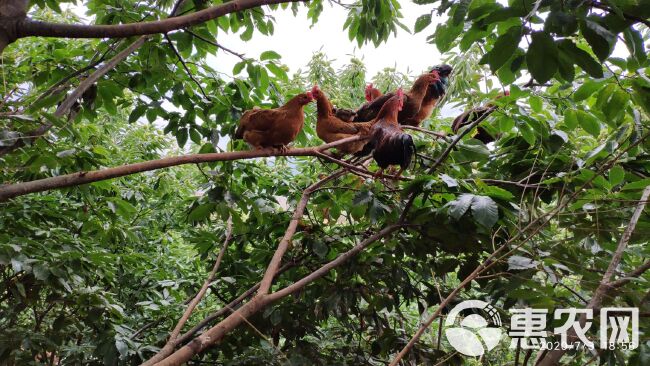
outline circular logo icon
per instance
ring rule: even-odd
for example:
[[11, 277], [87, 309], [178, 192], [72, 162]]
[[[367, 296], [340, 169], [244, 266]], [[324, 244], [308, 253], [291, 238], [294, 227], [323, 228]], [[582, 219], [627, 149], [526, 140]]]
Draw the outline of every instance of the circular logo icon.
[[[480, 356], [496, 347], [503, 335], [500, 327], [502, 323], [499, 315], [495, 308], [488, 303], [480, 300], [468, 300], [462, 302], [453, 308], [446, 318], [445, 325], [446, 326], [445, 333], [447, 339], [451, 346], [460, 353], [469, 356]], [[475, 313], [465, 316], [457, 325], [457, 320], [460, 316], [461, 312], [468, 309], [477, 309], [486, 315], [486, 317]]]

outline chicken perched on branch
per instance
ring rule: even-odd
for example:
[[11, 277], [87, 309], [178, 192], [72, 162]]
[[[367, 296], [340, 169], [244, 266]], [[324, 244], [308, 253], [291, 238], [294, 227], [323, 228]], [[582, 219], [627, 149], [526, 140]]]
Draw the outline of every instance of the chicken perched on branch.
[[384, 169], [391, 165], [399, 165], [400, 169], [396, 176], [400, 176], [405, 168], [409, 166], [415, 153], [415, 145], [411, 136], [403, 132], [398, 122], [398, 116], [404, 105], [404, 94], [402, 89], [398, 89], [390, 99], [386, 101], [376, 117], [372, 122], [371, 135], [370, 140], [364, 148], [365, 152], [372, 150], [374, 159], [380, 168], [376, 176], [382, 175]]
[[[457, 133], [463, 127], [468, 125], [487, 114], [491, 114], [495, 111], [494, 104], [490, 102], [485, 105], [478, 107], [476, 107], [464, 112], [460, 115], [456, 117], [452, 123], [452, 132]], [[476, 128], [476, 134], [472, 137], [486, 144], [495, 141], [495, 136], [493, 136], [484, 128], [480, 126]], [[506, 91], [495, 98], [498, 99], [509, 95], [509, 91]]]
[[278, 148], [282, 151], [287, 150], [287, 145], [295, 139], [302, 128], [304, 124], [304, 106], [313, 101], [313, 97], [309, 91], [295, 96], [284, 105], [278, 108], [264, 110], [257, 107], [247, 111], [241, 117], [239, 126], [235, 134], [235, 139], [243, 139], [256, 149], [262, 149], [271, 147]]
[[430, 117], [435, 107], [445, 94], [447, 86], [449, 82], [449, 77], [453, 70], [451, 66], [447, 65], [441, 65], [433, 68], [431, 72], [436, 71], [440, 77], [440, 81], [429, 86], [421, 105], [418, 113], [413, 117], [399, 122], [402, 124], [418, 127], [425, 120]]
[[[324, 92], [320, 90], [318, 86], [314, 86], [311, 92], [317, 103], [317, 121], [316, 130], [318, 137], [328, 143], [357, 135], [368, 135], [370, 131], [371, 126], [370, 122], [362, 123], [351, 123], [340, 119], [334, 115], [332, 105]], [[351, 154], [361, 151], [366, 143], [365, 139], [345, 144], [337, 147], [340, 152]]]
[[[422, 103], [429, 87], [440, 80], [437, 71], [425, 74], [417, 78], [410, 90], [404, 96], [404, 105], [399, 114], [398, 120], [401, 122], [413, 117], [419, 112]], [[376, 118], [383, 105], [396, 94], [394, 93], [387, 93], [365, 104], [357, 110], [357, 117], [354, 121], [369, 121]]]
[[378, 89], [374, 87], [372, 83], [371, 83], [366, 86], [365, 91], [365, 98], [367, 102], [370, 102], [382, 96], [382, 92]]
[[332, 107], [332, 113], [338, 118], [343, 121], [350, 122], [354, 121], [356, 117], [356, 112], [353, 110], [342, 108], [340, 108]]

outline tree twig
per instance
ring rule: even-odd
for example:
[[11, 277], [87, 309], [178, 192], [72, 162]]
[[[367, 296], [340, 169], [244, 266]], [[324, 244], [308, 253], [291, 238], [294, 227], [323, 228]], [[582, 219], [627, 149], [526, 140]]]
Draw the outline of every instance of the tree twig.
[[202, 86], [198, 80], [196, 80], [191, 71], [180, 54], [170, 38], [166, 32], [164, 36], [174, 53], [177, 57], [188, 76], [198, 87], [201, 93], [206, 100], [210, 100]]

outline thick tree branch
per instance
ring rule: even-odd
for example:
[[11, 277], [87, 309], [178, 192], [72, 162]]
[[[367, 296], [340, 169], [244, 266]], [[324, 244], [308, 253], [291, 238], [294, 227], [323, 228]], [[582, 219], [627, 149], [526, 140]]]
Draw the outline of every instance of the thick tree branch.
[[162, 20], [118, 25], [83, 25], [42, 22], [29, 19], [25, 19], [16, 23], [16, 34], [17, 38], [33, 36], [68, 38], [120, 38], [165, 33], [175, 30], [200, 24], [224, 15], [261, 6], [291, 2], [303, 1], [305, 0], [236, 0], [212, 7], [190, 14]]
[[637, 278], [644, 274], [644, 273], [650, 269], [650, 259], [632, 271], [626, 274], [619, 279], [610, 283], [609, 286], [615, 289], [623, 286], [631, 281], [632, 279]]
[[148, 161], [88, 172], [81, 172], [15, 184], [0, 185], [0, 202], [19, 196], [31, 193], [41, 192], [53, 189], [69, 187], [115, 178], [143, 172], [181, 165], [220, 161], [228, 161], [276, 156], [320, 156], [333, 162], [338, 161], [326, 154], [317, 155], [322, 151], [350, 142], [364, 139], [364, 136], [354, 136], [345, 139], [315, 147], [290, 149], [284, 152], [272, 149], [203, 154], [194, 154], [164, 158], [157, 160]]
[[258, 291], [258, 295], [264, 295], [268, 293], [271, 287], [272, 281], [279, 267], [283, 257], [290, 244], [294, 234], [303, 215], [309, 199], [313, 192], [328, 182], [338, 178], [346, 174], [347, 170], [339, 170], [313, 184], [304, 190], [292, 216], [291, 220], [280, 243], [273, 256], [262, 279], [260, 287]]
[[[634, 212], [626, 229], [621, 237], [617, 248], [602, 279], [593, 296], [586, 308], [589, 309], [596, 309], [600, 307], [608, 291], [612, 290], [612, 285], [616, 283], [611, 281], [613, 275], [620, 262], [634, 230], [650, 196], [650, 186], [647, 186], [643, 192]], [[540, 355], [534, 364], [540, 366], [553, 366], [559, 364], [560, 360], [567, 350], [561, 349], [555, 349]], [[569, 339], [576, 337], [575, 328], [571, 327], [566, 334]], [[579, 318], [579, 324], [583, 327], [587, 320], [586, 313]], [[626, 283], [626, 282], [619, 284], [619, 286]]]
[[391, 234], [400, 228], [400, 225], [391, 225], [364, 240], [348, 251], [342, 254], [332, 261], [324, 265], [304, 278], [285, 288], [274, 293], [266, 295], [257, 295], [249, 302], [244, 305], [225, 319], [205, 332], [200, 336], [178, 350], [169, 357], [155, 365], [162, 366], [177, 366], [189, 361], [195, 355], [203, 351], [207, 348], [220, 342], [226, 334], [241, 324], [252, 315], [262, 310], [271, 303], [289, 295], [303, 288], [310, 283], [324, 276], [332, 269], [343, 264], [371, 244]]

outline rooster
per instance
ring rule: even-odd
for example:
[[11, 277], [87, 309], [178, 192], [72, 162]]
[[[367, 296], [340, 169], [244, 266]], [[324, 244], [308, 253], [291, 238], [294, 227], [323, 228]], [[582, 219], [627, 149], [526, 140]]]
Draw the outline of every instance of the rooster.
[[392, 97], [385, 102], [377, 116], [372, 122], [372, 127], [370, 133], [370, 140], [364, 148], [364, 151], [372, 150], [374, 159], [380, 168], [375, 177], [380, 176], [385, 168], [391, 165], [400, 165], [400, 170], [395, 174], [399, 177], [405, 168], [409, 166], [415, 153], [415, 145], [411, 136], [403, 132], [398, 122], [398, 116], [404, 105], [404, 94], [401, 88], [394, 92]]
[[[314, 86], [311, 92], [317, 103], [317, 121], [316, 130], [318, 137], [328, 143], [357, 135], [368, 135], [370, 130], [371, 125], [369, 122], [363, 123], [352, 123], [344, 121], [336, 117], [333, 112], [333, 108], [330, 102], [324, 92], [320, 90], [318, 86]], [[355, 141], [337, 147], [340, 152], [351, 154], [361, 151], [366, 143], [366, 141]]]
[[235, 139], [243, 139], [257, 150], [271, 147], [275, 148], [279, 148], [281, 152], [286, 152], [288, 144], [292, 142], [297, 136], [304, 124], [304, 106], [313, 101], [313, 97], [309, 91], [295, 96], [284, 105], [278, 108], [265, 110], [257, 107], [247, 111], [241, 117], [239, 126], [235, 133]]
[[365, 98], [367, 102], [370, 102], [382, 96], [382, 94], [380, 90], [374, 87], [372, 83], [371, 83], [366, 86], [365, 91]]
[[[455, 134], [462, 128], [476, 121], [477, 119], [482, 118], [487, 114], [490, 114], [495, 111], [494, 104], [490, 102], [485, 105], [478, 107], [476, 107], [464, 112], [460, 115], [456, 117], [452, 123], [452, 130]], [[490, 134], [487, 130], [481, 127], [477, 127], [476, 134], [472, 137], [486, 144], [495, 141], [495, 137]], [[509, 91], [505, 91], [503, 94], [496, 97], [498, 99], [504, 96], [510, 96]]]
[[430, 85], [421, 104], [419, 112], [413, 117], [399, 122], [402, 124], [418, 127], [425, 120], [431, 116], [434, 108], [445, 94], [446, 92], [446, 88], [449, 82], [449, 77], [453, 69], [448, 65], [441, 65], [433, 68], [430, 72], [437, 72], [440, 78], [440, 81], [434, 84]]
[[[440, 81], [440, 77], [435, 69], [430, 73], [424, 74], [418, 77], [409, 91], [404, 96], [404, 105], [398, 116], [398, 121], [401, 123], [416, 116], [420, 110], [420, 108], [430, 86]], [[394, 93], [387, 93], [363, 105], [356, 111], [357, 115], [354, 121], [370, 121], [376, 117], [384, 104], [396, 94]]]

